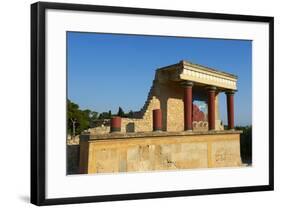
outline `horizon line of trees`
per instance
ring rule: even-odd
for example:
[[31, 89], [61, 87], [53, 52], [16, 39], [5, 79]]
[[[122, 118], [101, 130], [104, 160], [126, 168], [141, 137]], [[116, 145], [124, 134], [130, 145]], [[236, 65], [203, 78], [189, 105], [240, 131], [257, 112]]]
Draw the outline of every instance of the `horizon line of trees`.
[[67, 102], [67, 122], [68, 134], [72, 135], [72, 137], [74, 137], [79, 134], [85, 130], [89, 129], [90, 127], [91, 122], [93, 122], [100, 119], [109, 119], [113, 117], [114, 116], [119, 116], [125, 118], [131, 118], [134, 114], [134, 113], [131, 109], [129, 112], [125, 113], [123, 109], [119, 106], [117, 113], [113, 115], [111, 110], [104, 112], [98, 113], [98, 112], [87, 109], [84, 110], [80, 109], [79, 105], [68, 99]]

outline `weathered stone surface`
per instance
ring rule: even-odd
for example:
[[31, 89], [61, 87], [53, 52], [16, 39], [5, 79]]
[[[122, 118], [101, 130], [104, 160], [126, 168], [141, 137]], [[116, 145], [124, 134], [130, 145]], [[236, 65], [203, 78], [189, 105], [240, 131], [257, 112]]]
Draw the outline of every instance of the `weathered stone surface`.
[[129, 138], [121, 134], [116, 134], [117, 137], [93, 139], [88, 134], [88, 139], [85, 138], [81, 140], [82, 144], [80, 148], [80, 156], [82, 155], [80, 162], [80, 170], [84, 170], [84, 173], [99, 173], [122, 172], [141, 171], [164, 170], [171, 170], [195, 168], [226, 167], [230, 167], [241, 166], [240, 149], [240, 131], [220, 131], [220, 133], [209, 132], [197, 133], [164, 132], [156, 134], [151, 132], [151, 134], [145, 133], [136, 133], [134, 138], [132, 133]]
[[98, 135], [92, 134], [84, 134], [80, 135], [80, 140], [104, 140], [111, 139], [116, 138], [114, 139], [133, 138], [153, 137], [170, 136], [175, 136], [194, 135], [212, 135], [231, 134], [238, 134], [242, 133], [242, 131], [236, 130], [223, 130], [219, 131], [188, 131], [170, 132], [162, 131], [150, 132], [146, 132], [126, 133], [111, 133]]
[[234, 140], [232, 141], [227, 141], [229, 142], [222, 141], [218, 141], [213, 143], [211, 149], [212, 147], [212, 157], [211, 155], [212, 161], [212, 166], [215, 167], [235, 166], [240, 165], [241, 163], [240, 156], [240, 152], [237, 151], [237, 149], [240, 149], [240, 141], [238, 140]]

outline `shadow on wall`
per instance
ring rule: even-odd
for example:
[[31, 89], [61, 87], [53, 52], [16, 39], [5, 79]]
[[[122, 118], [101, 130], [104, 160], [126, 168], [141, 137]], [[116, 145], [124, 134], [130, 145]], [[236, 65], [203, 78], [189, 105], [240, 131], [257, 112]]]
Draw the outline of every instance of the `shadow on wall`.
[[67, 174], [78, 174], [79, 172], [79, 167], [80, 149], [80, 145], [78, 144], [76, 145], [67, 145]]
[[127, 124], [126, 127], [126, 132], [135, 132], [135, 123], [131, 122]]
[[[165, 131], [169, 130], [167, 125], [169, 115], [168, 114], [168, 108], [173, 110], [173, 106], [167, 106], [172, 104], [169, 104], [169, 99], [174, 99], [178, 100], [183, 101], [183, 96], [184, 92], [182, 87], [177, 85], [172, 85], [158, 84], [158, 88], [161, 90], [155, 92], [155, 95], [158, 100], [159, 98], [160, 103], [160, 107], [162, 112], [162, 118], [163, 130]], [[205, 90], [199, 87], [194, 86], [193, 89], [193, 103], [196, 99], [196, 101], [200, 101], [206, 103], [208, 102], [207, 94], [206, 94]], [[200, 121], [204, 121], [208, 119], [206, 119], [207, 114], [204, 114], [204, 119], [200, 119]], [[183, 117], [183, 113], [182, 115], [177, 115]], [[195, 116], [194, 113], [193, 111], [193, 116]], [[172, 113], [171, 111], [170, 114]]]
[[182, 100], [183, 91], [181, 87], [177, 86], [172, 86], [174, 85], [168, 86], [170, 85], [159, 84], [160, 90], [160, 92], [157, 92], [156, 95], [155, 95], [158, 100], [159, 98], [160, 104], [160, 108], [162, 112], [162, 127], [164, 131], [167, 131], [168, 129], [167, 122], [168, 124], [168, 101], [169, 99], [173, 99]]

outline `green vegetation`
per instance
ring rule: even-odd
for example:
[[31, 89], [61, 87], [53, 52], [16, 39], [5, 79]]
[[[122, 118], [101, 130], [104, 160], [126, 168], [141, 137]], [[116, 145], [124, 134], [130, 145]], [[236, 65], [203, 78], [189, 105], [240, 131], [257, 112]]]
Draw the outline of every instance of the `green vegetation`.
[[119, 107], [117, 114], [117, 116], [124, 117], [125, 115], [125, 113], [121, 107]]
[[73, 102], [68, 99], [67, 102], [67, 122], [68, 134], [69, 134], [73, 136], [80, 134], [85, 130], [89, 129], [91, 125], [94, 121], [105, 119], [109, 119], [113, 116], [118, 116], [126, 118], [132, 118], [134, 114], [132, 110], [127, 113], [125, 113], [123, 109], [119, 107], [117, 114], [112, 114], [112, 112], [110, 109], [108, 112], [104, 112], [98, 113], [99, 112], [88, 110], [90, 109], [83, 110], [79, 108], [79, 105]]
[[98, 119], [110, 119], [112, 116], [111, 110], [107, 112], [103, 112], [99, 114]]
[[252, 126], [247, 126], [241, 127], [243, 126], [238, 126], [234, 128], [237, 130], [242, 130], [243, 132], [240, 137], [240, 151], [243, 164], [244, 163], [251, 164], [252, 162]]
[[88, 110], [90, 109], [83, 110], [79, 109], [79, 105], [74, 103], [69, 100], [67, 100], [67, 123], [68, 133], [73, 136], [80, 134], [83, 131], [89, 128], [90, 126], [90, 122], [93, 120], [97, 119], [98, 113], [94, 111]]

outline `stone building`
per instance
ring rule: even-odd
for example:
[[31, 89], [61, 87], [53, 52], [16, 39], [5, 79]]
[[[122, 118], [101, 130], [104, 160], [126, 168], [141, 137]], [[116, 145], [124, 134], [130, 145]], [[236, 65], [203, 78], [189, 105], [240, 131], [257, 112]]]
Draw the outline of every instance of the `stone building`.
[[[237, 166], [241, 166], [240, 149], [240, 131], [234, 130], [234, 95], [237, 88], [237, 76], [185, 61], [182, 61], [176, 64], [157, 69], [155, 75], [153, 82], [146, 101], [142, 109], [134, 114], [133, 118], [113, 118], [111, 121], [111, 130], [103, 127], [103, 132], [93, 128], [90, 134], [81, 135], [80, 150], [80, 173], [117, 172], [163, 170], [190, 168], [199, 168], [216, 167]], [[218, 97], [219, 93], [225, 93], [227, 102], [228, 128], [224, 129], [219, 112], [219, 101]]]

